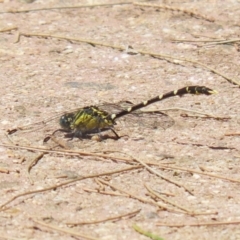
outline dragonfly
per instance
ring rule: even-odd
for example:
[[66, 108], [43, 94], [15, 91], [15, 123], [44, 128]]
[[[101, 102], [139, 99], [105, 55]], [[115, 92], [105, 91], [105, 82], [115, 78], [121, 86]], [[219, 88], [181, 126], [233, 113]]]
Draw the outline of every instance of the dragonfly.
[[179, 96], [186, 94], [193, 94], [197, 95], [200, 94], [209, 95], [217, 93], [217, 91], [204, 86], [187, 86], [155, 97], [124, 109], [116, 113], [110, 113], [96, 106], [90, 106], [80, 109], [76, 112], [67, 113], [61, 116], [59, 122], [60, 125], [63, 130], [74, 133], [74, 135], [82, 137], [85, 135], [92, 133], [99, 133], [105, 130], [111, 130], [118, 139], [120, 137], [114, 129], [115, 124], [116, 126], [116, 120], [128, 115], [149, 105], [172, 97]]
[[[134, 105], [129, 101], [125, 101], [115, 104], [109, 103], [105, 103], [97, 106], [93, 105], [84, 107], [58, 114], [58, 115], [42, 121], [7, 131], [9, 135], [19, 132], [25, 131], [27, 132], [32, 131], [35, 137], [36, 134], [41, 129], [57, 118], [60, 126], [57, 130], [52, 131], [52, 135], [59, 131], [67, 132], [73, 138], [84, 138], [92, 134], [99, 134], [110, 129], [114, 134], [116, 139], [121, 138], [116, 131], [115, 128], [118, 122], [122, 119], [127, 125], [131, 125], [134, 122], [152, 128], [162, 127], [164, 129], [171, 127], [174, 123], [174, 120], [169, 116], [159, 111], [150, 111], [146, 112], [141, 109], [149, 105], [173, 97], [188, 94], [192, 94], [197, 95], [201, 94], [206, 95], [211, 95], [217, 93], [217, 91], [204, 86], [188, 86], [176, 90], [165, 93]], [[48, 141], [49, 137], [44, 138], [44, 142]]]

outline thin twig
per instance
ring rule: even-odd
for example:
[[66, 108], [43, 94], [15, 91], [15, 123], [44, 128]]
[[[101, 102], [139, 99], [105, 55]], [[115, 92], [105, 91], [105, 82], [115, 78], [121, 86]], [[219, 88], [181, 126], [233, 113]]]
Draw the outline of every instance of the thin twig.
[[187, 212], [189, 214], [194, 214], [194, 212], [193, 211], [186, 208], [177, 204], [178, 203], [175, 203], [166, 198], [161, 196], [160, 194], [156, 193], [153, 189], [148, 186], [146, 185], [148, 184], [144, 184], [144, 185], [148, 191], [152, 194], [166, 203], [167, 203], [182, 210]]
[[[194, 65], [198, 65], [224, 78], [231, 83], [240, 86], [240, 82], [237, 80], [230, 78], [224, 74], [206, 64], [191, 59], [183, 58], [177, 58], [173, 56], [162, 54], [141, 50], [139, 50], [135, 49], [136, 52], [143, 55], [148, 55], [155, 58], [164, 59], [171, 59], [175, 61], [182, 61], [191, 63]], [[29, 37], [33, 36], [46, 38], [48, 37], [73, 41], [87, 43], [94, 46], [99, 46], [108, 47], [122, 51], [126, 51], [126, 47], [119, 46], [106, 43], [98, 42], [91, 40], [82, 39], [78, 38], [68, 37], [56, 35], [47, 34], [25, 33], [19, 33], [16, 40], [16, 43], [20, 41], [20, 37], [23, 36]]]
[[51, 134], [50, 138], [52, 141], [61, 147], [67, 150], [71, 149], [66, 145], [66, 143], [65, 142], [59, 139], [58, 139], [52, 135]]
[[155, 164], [158, 165], [160, 168], [165, 169], [173, 169], [187, 172], [196, 173], [202, 175], [208, 176], [213, 178], [220, 179], [228, 181], [235, 183], [240, 183], [240, 180], [230, 178], [221, 176], [219, 175], [203, 172], [197, 170], [191, 169], [175, 166], [169, 166], [162, 164]]
[[122, 161], [125, 162], [133, 162], [133, 160], [127, 158], [121, 157], [117, 157], [105, 154], [100, 154], [88, 152], [72, 150], [68, 150], [60, 149], [59, 150], [49, 149], [41, 147], [37, 147], [23, 146], [17, 145], [1, 144], [0, 142], [0, 146], [13, 149], [23, 149], [31, 151], [45, 152], [50, 153], [55, 153], [63, 155], [72, 156], [92, 156], [102, 158], [108, 158], [106, 159], [112, 158], [116, 160]]
[[202, 34], [194, 33], [190, 33], [191, 35], [198, 38], [201, 37], [212, 39], [216, 39], [217, 42], [219, 38], [219, 37], [211, 35]]
[[[98, 154], [94, 153], [77, 151], [67, 150], [57, 150], [42, 148], [37, 147], [21, 146], [2, 144], [0, 142], [0, 146], [8, 148], [13, 148], [24, 149], [32, 151], [46, 152], [51, 153], [55, 153], [70, 156], [91, 156], [103, 158], [108, 158], [113, 159], [117, 161], [121, 161], [129, 163], [131, 163], [135, 161], [132, 159], [120, 157], [113, 156], [105, 154]], [[240, 183], [240, 180], [226, 177], [214, 174], [207, 173], [192, 169], [184, 168], [176, 166], [171, 166], [168, 164], [161, 164], [154, 162], [150, 161], [146, 161], [145, 163], [150, 165], [157, 166], [160, 168], [165, 169], [174, 169], [187, 172], [195, 173], [211, 177], [228, 181], [235, 183]]]
[[[182, 111], [189, 112], [197, 114], [206, 116], [206, 117], [215, 119], [220, 120], [231, 119], [231, 117], [225, 117], [217, 116], [210, 114], [195, 110], [188, 109], [184, 108], [179, 108], [175, 107], [173, 108], [169, 108], [161, 109], [157, 110], [161, 112], [164, 111]], [[150, 111], [142, 111], [145, 112], [152, 112]]]
[[104, 191], [105, 187], [99, 180], [98, 178], [93, 179], [95, 180], [95, 181], [99, 186], [97, 189], [100, 191]]
[[84, 188], [81, 190], [92, 193], [96, 193], [108, 195], [113, 196], [122, 196], [126, 197], [128, 196], [127, 194], [123, 194], [115, 192], [101, 191], [102, 190], [90, 189]]
[[99, 240], [99, 238], [95, 238], [84, 234], [82, 233], [76, 232], [72, 230], [64, 228], [60, 228], [60, 227], [48, 224], [42, 221], [36, 220], [32, 218], [31, 219], [32, 221], [38, 224], [56, 231], [65, 233], [72, 236], [80, 237], [84, 239], [95, 240]]
[[0, 32], [9, 32], [13, 30], [17, 30], [19, 28], [17, 27], [8, 27], [10, 28], [1, 29]]
[[233, 43], [240, 42], [240, 38], [236, 38], [238, 39], [233, 39], [218, 41], [212, 41], [212, 42], [205, 45], [204, 46], [218, 45], [221, 44], [228, 44]]
[[189, 39], [169, 39], [173, 42], [192, 42], [196, 43], [194, 42], [198, 43], [197, 42], [207, 43], [211, 42], [210, 43], [214, 42], [214, 43], [218, 42], [225, 41], [225, 39], [221, 39], [217, 40], [216, 39], [208, 40]]
[[7, 13], [23, 13], [32, 12], [41, 11], [58, 10], [72, 9], [85, 8], [102, 7], [108, 6], [121, 5], [128, 4], [132, 4], [132, 2], [121, 2], [117, 3], [113, 3], [97, 4], [88, 4], [84, 5], [70, 6], [52, 7], [46, 8], [42, 8], [28, 9], [16, 10], [12, 10], [4, 11], [0, 12], [0, 14]]
[[186, 191], [192, 195], [194, 194], [187, 188], [183, 185], [178, 182], [174, 181], [173, 180], [166, 177], [159, 172], [150, 167], [145, 163], [139, 159], [133, 158], [135, 161], [139, 163], [143, 166], [149, 171], [154, 174], [160, 177], [166, 181], [167, 181], [181, 188], [185, 189], [185, 191]]
[[182, 211], [178, 211], [168, 207], [167, 206], [162, 204], [158, 202], [156, 202], [150, 199], [148, 199], [141, 197], [137, 196], [134, 194], [130, 192], [120, 188], [101, 179], [98, 181], [100, 181], [104, 184], [110, 187], [126, 194], [130, 197], [134, 199], [136, 199], [140, 201], [141, 202], [150, 204], [161, 208], [161, 209], [165, 209], [171, 212], [180, 213], [184, 213], [186, 214], [185, 210], [184, 212]]
[[37, 164], [40, 159], [42, 159], [42, 158], [46, 153], [47, 152], [43, 152], [41, 153], [36, 157], [31, 162], [28, 167], [27, 169], [28, 175], [29, 180], [32, 185], [33, 183], [33, 182], [30, 176], [30, 172], [34, 165], [35, 166]]
[[159, 226], [174, 227], [178, 227], [193, 226], [193, 227], [195, 226], [199, 227], [197, 226], [212, 226], [227, 225], [236, 224], [240, 224], [240, 220], [235, 220], [237, 221], [230, 221], [214, 222], [198, 223], [191, 223], [187, 224], [189, 223], [181, 224], [162, 223], [158, 223], [155, 225]]
[[130, 167], [118, 170], [106, 172], [105, 173], [93, 174], [81, 177], [58, 184], [45, 188], [26, 192], [18, 194], [12, 197], [12, 198], [1, 205], [0, 206], [0, 211], [3, 211], [6, 206], [7, 205], [17, 199], [21, 197], [33, 194], [40, 193], [48, 191], [59, 188], [60, 187], [68, 185], [72, 183], [86, 179], [98, 177], [108, 175], [110, 175], [126, 171], [129, 171], [137, 169], [142, 168], [142, 166], [133, 166], [131, 167]]
[[231, 132], [233, 133], [230, 132], [228, 133], [223, 134], [226, 136], [240, 136], [240, 132]]
[[142, 7], [146, 6], [147, 7], [151, 7], [160, 8], [166, 10], [182, 12], [185, 14], [189, 15], [193, 17], [201, 18], [211, 22], [212, 22], [216, 21], [212, 18], [210, 18], [205, 15], [203, 15], [195, 11], [182, 8], [175, 7], [163, 4], [159, 4], [145, 3], [135, 2], [134, 5], [138, 6], [142, 6]]
[[11, 171], [5, 168], [2, 168], [1, 166], [0, 171], [2, 173], [7, 173], [7, 174]]
[[233, 147], [217, 146], [209, 145], [198, 143], [186, 142], [182, 142], [176, 141], [177, 144], [186, 145], [190, 145], [200, 147], [204, 146], [202, 147], [207, 147], [211, 149], [224, 150], [228, 149], [237, 150], [237, 148]]
[[120, 220], [121, 218], [128, 217], [130, 218], [138, 214], [141, 210], [142, 209], [137, 209], [139, 210], [136, 210], [132, 212], [124, 214], [119, 215], [114, 217], [110, 217], [100, 220], [88, 221], [88, 222], [86, 221], [74, 223], [72, 222], [65, 223], [68, 225], [73, 225], [75, 226], [80, 225], [93, 224], [100, 223], [108, 221], [116, 220]]

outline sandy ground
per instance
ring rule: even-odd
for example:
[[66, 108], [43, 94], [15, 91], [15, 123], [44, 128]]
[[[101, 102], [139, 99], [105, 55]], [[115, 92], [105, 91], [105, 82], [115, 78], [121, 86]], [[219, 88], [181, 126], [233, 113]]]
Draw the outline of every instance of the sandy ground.
[[[240, 131], [239, 97], [240, 69], [239, 41], [240, 19], [240, 2], [236, 0], [168, 1], [152, 1], [147, 3], [158, 5], [165, 4], [174, 8], [181, 8], [188, 11], [179, 11], [128, 3], [122, 4], [76, 8], [63, 8], [83, 4], [115, 3], [119, 1], [65, 1], [61, 0], [41, 1], [9, 1], [0, 1], [0, 84], [1, 94], [0, 165], [1, 183], [0, 239], [144, 239], [151, 238], [133, 229], [137, 226], [156, 235], [151, 239], [192, 239], [221, 240], [240, 239], [240, 193], [239, 189]], [[208, 96], [200, 95], [185, 95], [151, 105], [148, 109], [155, 110], [183, 108], [188, 110], [168, 110], [163, 112], [169, 117], [164, 120], [173, 122], [166, 127], [162, 126], [163, 120], [159, 119], [159, 127], [154, 129], [141, 118], [136, 121], [120, 121], [115, 130], [122, 136], [118, 141], [111, 138], [111, 132], [104, 132], [105, 140], [69, 138], [58, 132], [55, 138], [65, 146], [50, 140], [43, 144], [44, 138], [58, 128], [57, 118], [65, 111], [86, 106], [117, 102], [127, 100], [136, 103], [163, 93], [189, 85], [203, 85], [216, 90], [218, 94]], [[26, 125], [26, 129], [7, 136], [7, 130]], [[50, 117], [55, 118], [43, 128], [44, 120]], [[29, 11], [16, 12], [25, 9], [33, 9]], [[58, 7], [63, 9], [49, 9]]]

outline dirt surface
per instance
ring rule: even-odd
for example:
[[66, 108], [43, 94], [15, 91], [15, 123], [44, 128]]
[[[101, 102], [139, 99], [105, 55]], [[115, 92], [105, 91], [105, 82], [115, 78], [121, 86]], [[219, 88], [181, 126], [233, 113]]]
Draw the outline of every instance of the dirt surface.
[[[240, 13], [240, 2], [236, 0], [168, 1], [152, 1], [147, 3], [158, 5], [165, 4], [171, 7], [188, 10], [183, 11], [152, 7], [132, 3], [78, 8], [65, 8], [69, 6], [113, 3], [118, 1], [86, 1], [41, 0], [35, 1], [0, 1], [0, 30], [1, 148], [0, 165], [1, 183], [0, 239], [150, 239], [146, 232], [154, 234], [151, 239], [208, 239], [240, 239], [240, 166], [240, 110], [239, 106], [240, 60], [239, 49]], [[60, 132], [55, 135], [57, 143], [51, 139], [43, 144], [43, 139], [59, 127], [57, 121], [62, 112], [81, 107], [128, 100], [137, 103], [160, 94], [189, 85], [203, 85], [218, 91], [215, 95], [184, 95], [151, 105], [148, 109], [155, 110], [182, 108], [189, 110], [168, 110], [164, 112], [173, 123], [166, 127], [151, 128], [140, 119], [132, 125], [132, 120], [119, 122], [115, 129], [121, 137], [118, 141], [111, 138], [112, 132], [101, 133], [107, 138], [99, 142], [96, 136], [91, 139], [69, 139]], [[26, 129], [7, 136], [7, 130], [26, 125]], [[50, 117], [54, 118], [45, 128], [42, 121]], [[145, 235], [133, 229], [136, 225], [145, 231]], [[48, 9], [61, 6], [63, 9]], [[28, 9], [32, 11], [17, 11]]]

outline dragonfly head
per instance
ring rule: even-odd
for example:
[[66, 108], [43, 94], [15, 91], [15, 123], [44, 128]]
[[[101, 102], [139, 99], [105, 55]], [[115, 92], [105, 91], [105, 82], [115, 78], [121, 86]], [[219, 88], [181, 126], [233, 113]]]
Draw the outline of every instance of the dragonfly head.
[[65, 114], [60, 117], [59, 123], [62, 128], [66, 130], [72, 130], [71, 125], [73, 122], [74, 118], [74, 114], [72, 113], [67, 113], [69, 114]]

